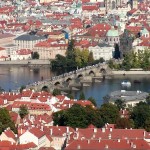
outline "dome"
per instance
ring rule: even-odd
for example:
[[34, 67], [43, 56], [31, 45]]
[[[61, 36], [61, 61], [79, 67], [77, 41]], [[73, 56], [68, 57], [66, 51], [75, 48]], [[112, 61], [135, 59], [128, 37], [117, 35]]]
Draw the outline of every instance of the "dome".
[[112, 29], [111, 29], [107, 32], [106, 36], [109, 37], [115, 37], [119, 36], [118, 30]]

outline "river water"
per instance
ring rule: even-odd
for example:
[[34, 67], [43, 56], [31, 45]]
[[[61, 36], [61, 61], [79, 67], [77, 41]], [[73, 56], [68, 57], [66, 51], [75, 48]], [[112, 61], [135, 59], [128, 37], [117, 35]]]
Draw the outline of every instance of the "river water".
[[[95, 98], [97, 102], [98, 105], [101, 105], [103, 102], [103, 97], [110, 93], [110, 92], [118, 90], [138, 90], [148, 92], [150, 92], [150, 75], [132, 75], [128, 76], [119, 75], [115, 76], [111, 79], [106, 79], [96, 83], [91, 83], [90, 86], [82, 88], [86, 98], [90, 97], [91, 96]], [[34, 68], [34, 69], [29, 67], [9, 66], [0, 66], [0, 85], [5, 91], [9, 91], [14, 90], [21, 86], [41, 80], [41, 77], [43, 77], [43, 79], [47, 79], [50, 77], [54, 76], [55, 74], [50, 71], [49, 67]], [[126, 79], [130, 81], [131, 83], [131, 87], [123, 87], [121, 86], [121, 82]], [[74, 94], [75, 98], [79, 98], [80, 93], [79, 91], [75, 91]], [[140, 83], [134, 83], [134, 80], [139, 80], [142, 82]]]

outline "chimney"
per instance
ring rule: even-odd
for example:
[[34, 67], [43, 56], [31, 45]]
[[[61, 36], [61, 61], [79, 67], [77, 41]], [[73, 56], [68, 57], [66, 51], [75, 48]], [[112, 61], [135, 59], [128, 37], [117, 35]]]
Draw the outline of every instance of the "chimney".
[[111, 134], [110, 135], [109, 133], [108, 138], [111, 139]]
[[134, 144], [133, 143], [133, 148], [136, 149], [136, 145]]
[[108, 145], [105, 145], [105, 149], [108, 149], [109, 148]]
[[41, 131], [43, 131], [43, 126], [41, 124]]
[[50, 135], [54, 134], [53, 133], [53, 129], [51, 127], [50, 131]]
[[80, 145], [78, 145], [77, 148], [78, 150], [81, 149]]
[[20, 132], [22, 135], [22, 128], [21, 126]]
[[104, 133], [105, 132], [105, 128], [102, 128], [102, 132]]
[[69, 102], [69, 108], [71, 108], [71, 104]]
[[77, 131], [78, 131], [78, 128], [74, 129]]
[[68, 126], [66, 127], [67, 133], [69, 133], [69, 127]]
[[110, 127], [110, 132], [112, 132], [112, 127]]
[[97, 131], [97, 128], [94, 128], [94, 133], [98, 132]]
[[144, 130], [143, 135], [145, 139], [145, 134], [146, 132]]

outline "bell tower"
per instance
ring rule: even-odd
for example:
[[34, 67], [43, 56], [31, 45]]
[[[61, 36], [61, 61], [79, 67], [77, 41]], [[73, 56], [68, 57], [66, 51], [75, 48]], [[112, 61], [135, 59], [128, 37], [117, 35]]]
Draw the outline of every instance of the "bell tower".
[[138, 0], [132, 0], [132, 9], [138, 9]]

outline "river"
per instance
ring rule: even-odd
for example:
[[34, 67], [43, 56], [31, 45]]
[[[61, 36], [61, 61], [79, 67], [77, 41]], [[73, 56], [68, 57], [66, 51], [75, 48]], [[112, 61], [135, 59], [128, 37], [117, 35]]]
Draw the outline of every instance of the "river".
[[[111, 92], [117, 90], [138, 90], [148, 92], [150, 92], [150, 75], [132, 75], [128, 76], [118, 75], [116, 76], [115, 76], [111, 79], [107, 79], [100, 81], [102, 82], [95, 83], [91, 83], [91, 85], [87, 87], [84, 87], [83, 90], [84, 93], [86, 98], [90, 97], [91, 96], [95, 98], [97, 102], [98, 105], [101, 105], [103, 102], [103, 97], [110, 93]], [[55, 74], [50, 71], [49, 67], [35, 68], [34, 69], [29, 67], [9, 66], [0, 66], [0, 85], [5, 91], [9, 91], [14, 90], [21, 86], [41, 80], [41, 77], [43, 77], [43, 79], [47, 79], [50, 77], [54, 76]], [[131, 87], [123, 87], [122, 88], [121, 83], [125, 78], [131, 82]], [[78, 99], [79, 98], [80, 92], [78, 91], [74, 93], [76, 99]], [[139, 83], [134, 83], [134, 80], [139, 80], [141, 81], [140, 85]]]

